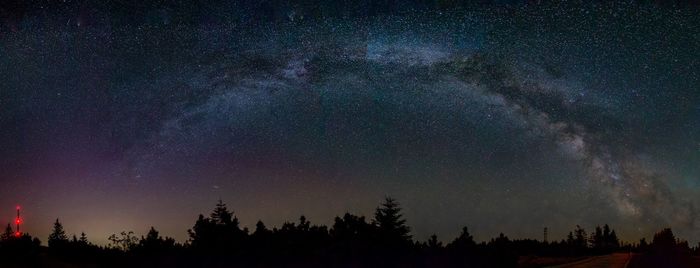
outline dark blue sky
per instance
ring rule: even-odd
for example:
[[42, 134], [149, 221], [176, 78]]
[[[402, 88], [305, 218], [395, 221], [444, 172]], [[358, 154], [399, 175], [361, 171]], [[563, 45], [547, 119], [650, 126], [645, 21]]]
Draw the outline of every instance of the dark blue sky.
[[386, 194], [401, 201], [409, 224], [420, 241], [435, 233], [443, 240], [450, 240], [466, 225], [479, 241], [503, 232], [512, 237], [540, 238], [543, 226], [550, 227], [550, 238], [561, 238], [577, 224], [589, 228], [609, 222], [625, 240], [635, 240], [667, 225], [692, 242], [697, 242], [700, 171], [700, 19], [697, 8], [627, 4], [605, 5], [515, 5], [473, 6], [458, 11], [434, 8], [426, 1], [416, 12], [397, 4], [338, 8], [331, 5], [261, 5], [203, 6], [187, 11], [184, 7], [77, 4], [62, 4], [4, 8], [0, 52], [0, 191], [0, 223], [12, 221], [14, 204], [25, 206], [27, 231], [45, 239], [53, 219], [60, 217], [69, 233], [86, 232], [93, 241], [104, 242], [109, 234], [129, 229], [143, 234], [151, 225], [183, 242], [198, 213], [208, 213], [219, 197], [229, 204], [244, 225], [251, 226], [259, 219], [278, 226], [303, 214], [316, 223], [329, 224], [334, 216], [349, 212], [368, 216]]

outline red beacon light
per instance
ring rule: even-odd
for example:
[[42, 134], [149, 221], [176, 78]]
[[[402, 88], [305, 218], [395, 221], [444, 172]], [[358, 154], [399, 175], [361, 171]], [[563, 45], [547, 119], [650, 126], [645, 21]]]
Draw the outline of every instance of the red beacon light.
[[22, 222], [20, 215], [20, 206], [18, 205], [16, 206], [17, 210], [17, 216], [15, 221], [16, 225], [16, 231], [15, 235], [16, 237], [20, 237], [21, 236], [20, 225]]

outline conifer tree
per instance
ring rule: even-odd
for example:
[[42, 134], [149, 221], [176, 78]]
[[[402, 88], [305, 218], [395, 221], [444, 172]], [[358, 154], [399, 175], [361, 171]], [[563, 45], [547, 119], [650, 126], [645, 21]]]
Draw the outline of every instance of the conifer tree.
[[612, 230], [607, 240], [607, 242], [610, 244], [608, 245], [614, 249], [616, 249], [620, 246], [620, 242], [616, 234], [615, 230]]
[[81, 234], [78, 240], [79, 243], [83, 245], [89, 245], [89, 242], [87, 237], [85, 233], [83, 232], [81, 232]]
[[254, 235], [258, 236], [261, 235], [266, 235], [270, 232], [261, 220], [259, 220], [256, 224], [256, 228], [253, 234]]
[[406, 221], [401, 213], [401, 209], [398, 203], [392, 197], [387, 197], [383, 203], [376, 209], [375, 214], [374, 222], [378, 228], [379, 234], [385, 241], [391, 244], [406, 244], [411, 242], [410, 228], [406, 225]]
[[469, 232], [467, 227], [462, 227], [462, 231], [458, 237], [452, 242], [448, 244], [448, 248], [463, 249], [468, 249], [474, 247], [476, 244]]
[[219, 200], [209, 219], [200, 214], [199, 218], [192, 229], [188, 231], [191, 241], [192, 246], [200, 250], [211, 251], [219, 253], [229, 252], [238, 250], [243, 246], [242, 243], [247, 235], [247, 230], [241, 230], [239, 226], [239, 222], [237, 218], [233, 216], [233, 213], [228, 210], [225, 203], [221, 200]]
[[8, 223], [6, 228], [5, 229], [5, 230], [0, 238], [0, 239], [5, 240], [11, 239], [13, 237], [14, 233], [10, 223]]
[[68, 238], [59, 219], [56, 219], [52, 232], [49, 236], [48, 239], [48, 244], [50, 248], [52, 247], [56, 248], [64, 246], [68, 242]]
[[586, 232], [581, 226], [577, 225], [574, 233], [575, 237], [575, 245], [580, 248], [583, 249], [588, 247], [587, 233]]
[[237, 226], [239, 225], [238, 219], [234, 217], [232, 212], [228, 211], [226, 204], [220, 199], [216, 205], [216, 206], [210, 217], [213, 222], [217, 224], [226, 225], [231, 224]]

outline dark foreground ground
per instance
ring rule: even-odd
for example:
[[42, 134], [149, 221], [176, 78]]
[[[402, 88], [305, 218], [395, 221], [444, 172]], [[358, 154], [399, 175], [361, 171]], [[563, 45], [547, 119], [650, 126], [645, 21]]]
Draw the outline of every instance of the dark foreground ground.
[[629, 268], [674, 267], [700, 267], [700, 257], [682, 258], [674, 258], [653, 256], [636, 253], [614, 253], [614, 254], [584, 258], [569, 262], [564, 258], [538, 258], [539, 266], [533, 263], [525, 265], [521, 263], [521, 267], [546, 267], [569, 268]]
[[[636, 268], [659, 267], [700, 267], [700, 257], [682, 258], [664, 258], [636, 253], [615, 253], [607, 255], [588, 257], [562, 257], [556, 258], [548, 257], [526, 256], [521, 257], [517, 267], [522, 267], [526, 268], [535, 267], [580, 268]], [[223, 265], [219, 263], [204, 262], [200, 263], [183, 263], [177, 260], [177, 257], [171, 258], [161, 258], [156, 261], [139, 262], [128, 265], [124, 263], [85, 263], [77, 264], [58, 259], [47, 254], [40, 254], [36, 259], [30, 260], [26, 263], [3, 263], [0, 267], [6, 267], [10, 268], [21, 267], [45, 267], [68, 268], [101, 267], [105, 267], [104, 265], [111, 267], [238, 267], [238, 265]], [[443, 267], [439, 261], [432, 264], [418, 264], [410, 267]], [[363, 267], [350, 264], [345, 267]]]
[[554, 267], [569, 268], [580, 268], [584, 267], [599, 268], [618, 268], [628, 267], [629, 262], [633, 259], [638, 256], [637, 254], [623, 253], [617, 253], [608, 255], [598, 256], [588, 258], [574, 262], [560, 265]]

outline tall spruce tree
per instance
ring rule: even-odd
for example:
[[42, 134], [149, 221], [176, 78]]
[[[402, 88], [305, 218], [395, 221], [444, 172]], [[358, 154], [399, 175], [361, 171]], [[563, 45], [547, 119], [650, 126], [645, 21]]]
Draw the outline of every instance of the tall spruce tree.
[[68, 238], [59, 219], [56, 219], [52, 232], [49, 236], [48, 239], [48, 244], [50, 248], [57, 248], [65, 246], [68, 242]]
[[379, 234], [386, 242], [396, 245], [405, 244], [410, 244], [411, 242], [410, 228], [406, 225], [406, 221], [401, 213], [401, 209], [398, 202], [394, 199], [390, 197], [386, 197], [384, 202], [376, 209], [375, 214], [374, 222], [378, 228]]
[[216, 224], [225, 225], [233, 225], [238, 226], [239, 224], [238, 219], [234, 217], [232, 212], [228, 211], [226, 204], [220, 199], [216, 205], [214, 210], [210, 216], [211, 220]]

